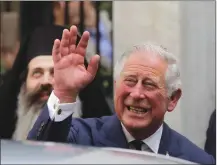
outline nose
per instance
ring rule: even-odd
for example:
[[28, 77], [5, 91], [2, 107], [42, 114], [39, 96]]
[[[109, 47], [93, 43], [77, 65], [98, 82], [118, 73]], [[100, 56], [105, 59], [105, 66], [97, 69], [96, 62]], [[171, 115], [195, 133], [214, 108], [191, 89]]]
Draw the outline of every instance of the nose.
[[53, 76], [49, 73], [45, 73], [43, 77], [42, 85], [43, 84], [48, 84], [53, 85]]
[[136, 86], [134, 86], [130, 94], [131, 97], [135, 99], [144, 99], [145, 97], [145, 95], [143, 93], [142, 85], [138, 83]]

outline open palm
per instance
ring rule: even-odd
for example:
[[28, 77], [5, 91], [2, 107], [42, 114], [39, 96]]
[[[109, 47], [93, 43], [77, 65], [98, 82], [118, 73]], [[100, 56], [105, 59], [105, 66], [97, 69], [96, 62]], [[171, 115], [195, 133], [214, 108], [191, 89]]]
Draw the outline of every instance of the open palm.
[[76, 26], [71, 26], [70, 31], [66, 29], [63, 32], [61, 41], [57, 39], [55, 41], [53, 46], [53, 50], [52, 54], [54, 63], [54, 90], [55, 94], [62, 93], [60, 94], [69, 95], [77, 95], [79, 91], [83, 88], [93, 80], [96, 74], [98, 67], [99, 60], [99, 56], [97, 55], [93, 56], [87, 68], [87, 70], [84, 64], [84, 59], [86, 52], [88, 42], [89, 38], [89, 34], [88, 32], [84, 32], [82, 36], [78, 45], [76, 47], [77, 34], [77, 30]]

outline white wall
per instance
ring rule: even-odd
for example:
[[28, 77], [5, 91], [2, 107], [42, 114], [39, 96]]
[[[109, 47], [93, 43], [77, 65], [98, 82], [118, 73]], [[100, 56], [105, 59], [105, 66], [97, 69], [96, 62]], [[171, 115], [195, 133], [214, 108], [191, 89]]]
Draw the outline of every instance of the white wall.
[[186, 2], [182, 1], [180, 5], [180, 8], [182, 12], [181, 25], [181, 42], [180, 40], [181, 48], [181, 54], [183, 86], [183, 95], [181, 107], [183, 124], [183, 130], [186, 136], [194, 140], [194, 142], [200, 146], [204, 146], [205, 136], [205, 132], [208, 126], [208, 121], [212, 112], [215, 107], [215, 50], [215, 1], [192, 1]]
[[[183, 96], [174, 112], [166, 114], [166, 122], [173, 128], [186, 136], [200, 147], [204, 147], [205, 131], [208, 122], [208, 118], [215, 106], [215, 95], [214, 91], [215, 87], [215, 60], [215, 43], [214, 6], [215, 8], [214, 2], [201, 2], [157, 1], [113, 1], [113, 23], [114, 57], [114, 63], [117, 59], [130, 45], [147, 41], [153, 41], [161, 44], [168, 48], [173, 53], [177, 56], [180, 61], [181, 71], [183, 82]], [[197, 71], [198, 74], [193, 73]], [[205, 94], [201, 95], [203, 91]]]

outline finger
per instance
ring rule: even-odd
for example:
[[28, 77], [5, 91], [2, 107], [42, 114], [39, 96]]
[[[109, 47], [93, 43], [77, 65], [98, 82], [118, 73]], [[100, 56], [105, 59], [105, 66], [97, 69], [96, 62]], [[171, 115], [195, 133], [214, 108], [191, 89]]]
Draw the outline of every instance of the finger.
[[89, 32], [85, 31], [82, 36], [78, 45], [76, 49], [76, 53], [82, 55], [80, 56], [85, 56], [88, 43], [89, 37], [90, 36]]
[[92, 57], [87, 68], [87, 71], [91, 74], [92, 78], [92, 80], [95, 76], [97, 72], [100, 59], [100, 56], [98, 55], [96, 55]]
[[77, 38], [77, 32], [78, 34], [77, 27], [75, 26], [71, 26], [70, 31], [69, 47], [69, 53], [75, 53], [76, 44]]
[[62, 56], [65, 56], [69, 54], [69, 42], [70, 34], [69, 30], [65, 29], [64, 28], [61, 41], [60, 46], [60, 51]]
[[54, 63], [56, 63], [61, 59], [60, 48], [60, 40], [56, 39], [54, 42], [53, 48], [52, 51], [52, 55]]

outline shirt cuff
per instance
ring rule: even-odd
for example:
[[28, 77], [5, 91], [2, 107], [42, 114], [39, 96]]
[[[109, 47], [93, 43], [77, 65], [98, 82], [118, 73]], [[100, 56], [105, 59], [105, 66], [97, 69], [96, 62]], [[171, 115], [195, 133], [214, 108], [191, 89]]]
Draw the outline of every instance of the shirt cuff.
[[52, 92], [48, 100], [47, 104], [50, 118], [56, 122], [58, 122], [62, 121], [71, 115], [75, 117], [80, 117], [81, 114], [78, 113], [81, 112], [81, 103], [77, 97], [76, 102], [72, 103], [59, 103], [59, 100], [55, 95], [53, 91]]

